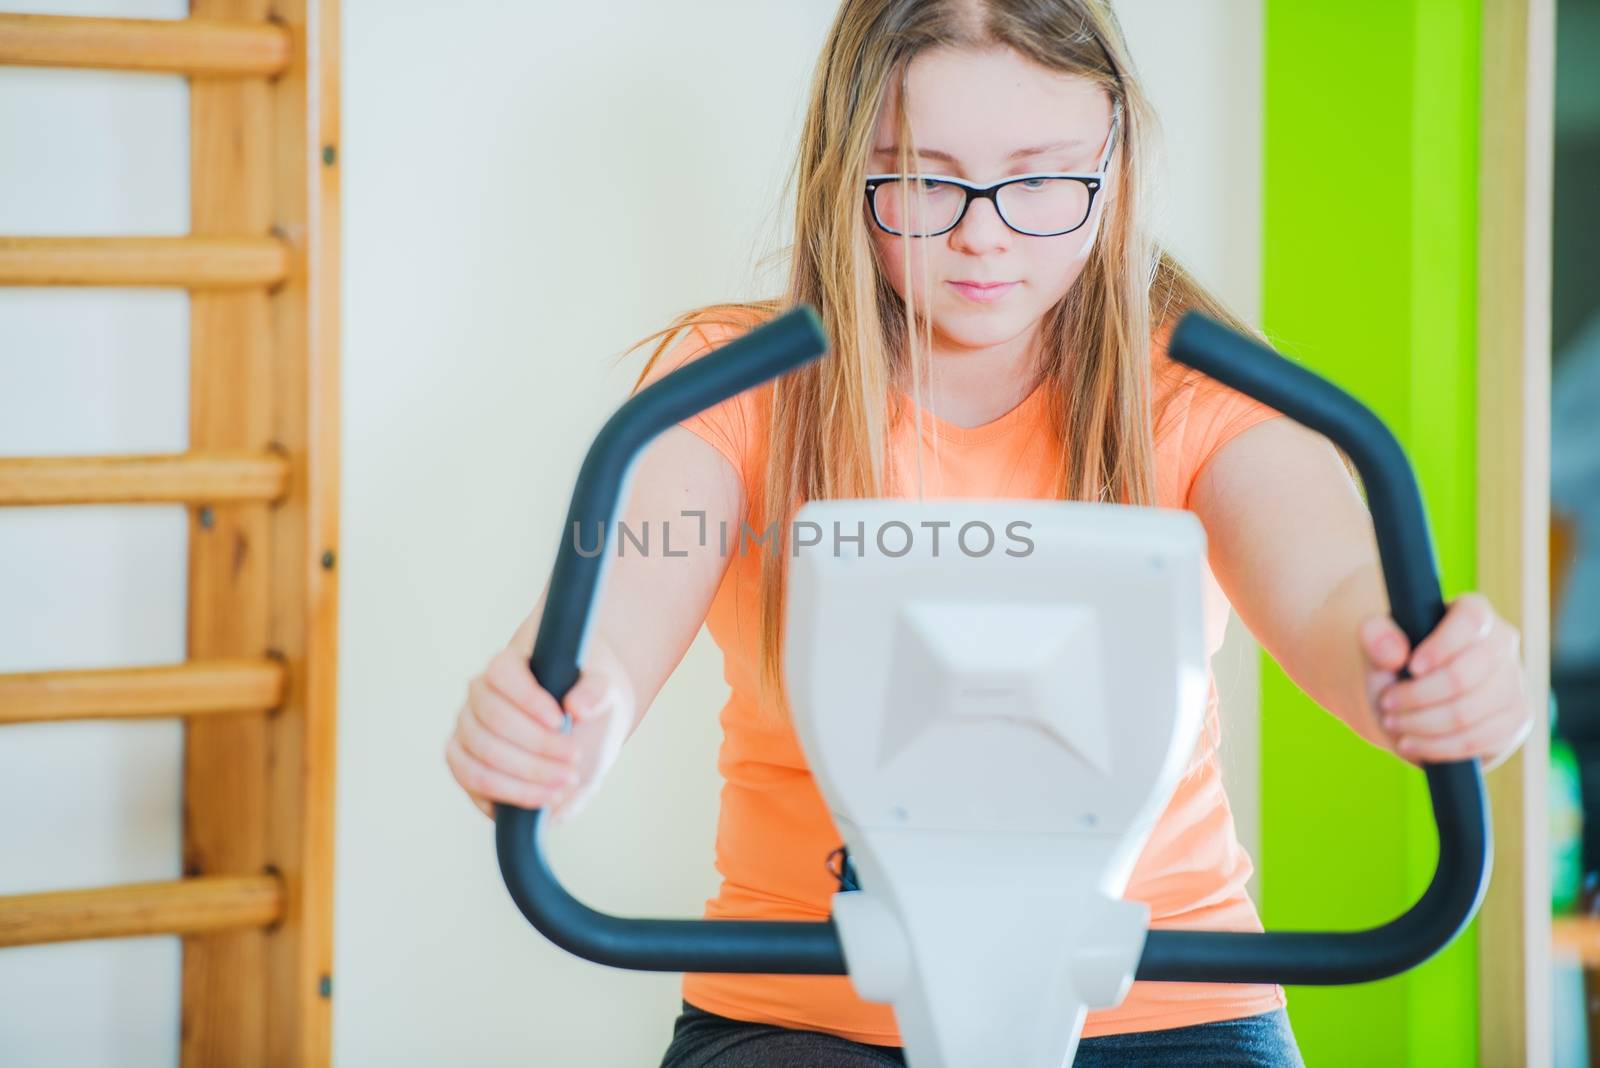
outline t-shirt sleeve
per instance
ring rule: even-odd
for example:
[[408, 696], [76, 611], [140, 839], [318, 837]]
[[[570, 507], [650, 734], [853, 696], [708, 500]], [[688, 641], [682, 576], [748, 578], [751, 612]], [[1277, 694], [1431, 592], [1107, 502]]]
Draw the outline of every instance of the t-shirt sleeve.
[[[756, 390], [746, 390], [678, 423], [707, 442], [726, 458], [747, 485], [751, 464], [751, 452], [755, 431]], [[650, 364], [632, 391], [636, 393], [667, 375], [716, 350], [746, 333], [752, 327], [741, 327], [723, 323], [693, 324]]]
[[1183, 470], [1182, 493], [1184, 506], [1188, 507], [1193, 486], [1200, 473], [1221, 448], [1246, 430], [1274, 418], [1283, 418], [1282, 413], [1244, 394], [1211, 379], [1201, 377], [1193, 386], [1187, 399], [1187, 412], [1183, 434]]

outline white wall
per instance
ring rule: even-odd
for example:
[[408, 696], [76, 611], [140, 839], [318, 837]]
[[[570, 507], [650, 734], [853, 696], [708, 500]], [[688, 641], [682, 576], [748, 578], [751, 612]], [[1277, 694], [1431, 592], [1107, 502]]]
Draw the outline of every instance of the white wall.
[[[649, 1064], [660, 1054], [676, 1004], [677, 977], [613, 973], [554, 951], [514, 914], [494, 868], [490, 826], [449, 782], [440, 751], [466, 680], [525, 613], [547, 570], [566, 493], [589, 437], [625, 392], [640, 357], [616, 369], [609, 357], [683, 307], [750, 292], [750, 262], [781, 235], [787, 211], [777, 202], [810, 69], [835, 2], [460, 3], [344, 0], [345, 391], [335, 1048], [339, 1064]], [[182, 449], [186, 422], [186, 305], [182, 294], [0, 290], [0, 454]], [[179, 78], [0, 70], [0, 233], [182, 232], [186, 228], [187, 102]], [[1122, 0], [1123, 19], [1166, 124], [1174, 174], [1166, 229], [1192, 266], [1250, 315], [1258, 308], [1259, 0]], [[184, 526], [178, 509], [0, 511], [0, 670], [177, 660], [183, 655]], [[0, 892], [177, 875], [179, 738], [173, 725], [76, 725], [0, 732]], [[590, 812], [555, 837], [556, 862], [575, 890], [596, 906], [630, 914], [694, 915], [711, 890], [719, 665], [704, 638], [671, 682]], [[18, 1065], [171, 1065], [176, 1051], [177, 957], [172, 939], [0, 950], [0, 1060]], [[61, 11], [178, 16], [182, 0], [85, 0]]]
[[1160, 230], [1172, 251], [1249, 320], [1260, 319], [1261, 80], [1262, 0], [1114, 0], [1137, 68], [1161, 120], [1165, 151]]
[[[677, 1007], [677, 976], [620, 974], [572, 958], [543, 942], [511, 907], [494, 863], [491, 826], [448, 779], [441, 749], [468, 678], [513, 631], [543, 584], [577, 465], [598, 425], [623, 397], [641, 358], [614, 371], [611, 356], [687, 306], [749, 293], [749, 263], [773, 223], [808, 73], [835, 5], [828, 0], [778, 5], [738, 1], [460, 4], [446, 25], [433, 4], [346, 0], [344, 129], [346, 402], [335, 1050], [341, 1063], [639, 1065], [657, 1062]], [[557, 837], [556, 863], [575, 891], [596, 906], [630, 914], [697, 915], [713, 888], [716, 716], [724, 692], [714, 648], [703, 639], [646, 720], [594, 807]]]

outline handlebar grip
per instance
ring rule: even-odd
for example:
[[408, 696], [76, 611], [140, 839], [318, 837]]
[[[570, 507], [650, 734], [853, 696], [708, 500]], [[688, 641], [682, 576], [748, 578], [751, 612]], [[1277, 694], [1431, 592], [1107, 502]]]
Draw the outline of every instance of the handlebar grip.
[[[1381, 926], [1354, 932], [1217, 932], [1151, 930], [1135, 978], [1148, 980], [1264, 982], [1322, 985], [1368, 981], [1393, 975], [1422, 963], [1451, 941], [1473, 917], [1487, 888], [1491, 853], [1490, 826], [1482, 776], [1477, 760], [1428, 765], [1425, 770], [1439, 838], [1437, 869], [1421, 898], [1401, 916]], [[1266, 404], [1331, 439], [1354, 463], [1366, 488], [1393, 617], [1415, 648], [1443, 618], [1445, 608], [1425, 513], [1412, 469], [1397, 440], [1381, 420], [1348, 393], [1289, 361], [1264, 344], [1244, 336], [1199, 313], [1193, 311], [1182, 318], [1168, 345], [1172, 358]]]
[[[665, 429], [728, 398], [819, 358], [827, 349], [827, 339], [815, 311], [803, 305], [661, 379], [632, 397], [607, 421], [586, 455], [571, 499], [530, 664], [535, 679], [560, 703], [578, 679], [612, 522], [632, 464], [646, 444]], [[547, 938], [573, 953], [606, 965], [641, 970], [819, 974], [845, 974], [841, 943], [832, 922], [625, 919], [601, 913], [579, 902], [560, 884], [542, 852], [541, 810], [496, 804], [496, 846], [503, 879], [520, 912]], [[599, 552], [577, 553], [578, 533], [598, 526]]]

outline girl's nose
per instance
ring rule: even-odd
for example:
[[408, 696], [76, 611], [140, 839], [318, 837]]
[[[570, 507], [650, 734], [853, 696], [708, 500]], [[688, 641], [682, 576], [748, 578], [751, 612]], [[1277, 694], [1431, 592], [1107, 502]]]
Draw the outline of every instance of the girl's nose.
[[971, 253], [985, 253], [1004, 248], [1009, 242], [1012, 232], [1000, 217], [992, 200], [974, 198], [961, 222], [951, 233], [951, 245], [959, 250]]

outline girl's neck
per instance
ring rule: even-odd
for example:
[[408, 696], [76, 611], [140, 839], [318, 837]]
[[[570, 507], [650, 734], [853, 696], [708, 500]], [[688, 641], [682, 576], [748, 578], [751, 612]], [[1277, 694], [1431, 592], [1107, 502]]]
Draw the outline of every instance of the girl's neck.
[[[1032, 393], [1039, 383], [1039, 364], [1035, 342], [1038, 327], [1012, 340], [982, 349], [956, 347], [935, 336], [932, 355], [932, 381], [923, 383], [922, 396], [917, 399], [923, 408], [942, 420], [960, 427], [975, 427], [994, 421], [1015, 408]], [[909, 394], [911, 385], [908, 381], [902, 388]]]

